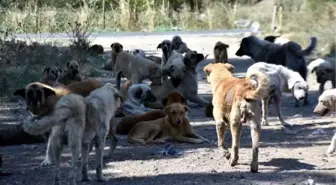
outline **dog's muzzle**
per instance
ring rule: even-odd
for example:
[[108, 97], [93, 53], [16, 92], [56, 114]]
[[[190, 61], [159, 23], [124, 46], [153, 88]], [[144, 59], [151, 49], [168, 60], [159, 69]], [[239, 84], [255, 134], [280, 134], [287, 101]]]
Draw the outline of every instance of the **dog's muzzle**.
[[234, 54], [237, 56], [243, 56], [244, 54], [241, 48], [239, 48], [237, 52]]

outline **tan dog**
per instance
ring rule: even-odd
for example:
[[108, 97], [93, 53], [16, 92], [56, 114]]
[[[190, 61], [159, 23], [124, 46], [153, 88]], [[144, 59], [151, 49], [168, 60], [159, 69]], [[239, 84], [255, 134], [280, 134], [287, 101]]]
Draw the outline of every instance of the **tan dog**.
[[68, 62], [67, 62], [66, 66], [63, 72], [59, 77], [57, 80], [57, 82], [58, 82], [65, 85], [69, 85], [69, 84], [82, 81], [82, 78], [79, 73], [79, 65], [77, 61], [73, 60]]
[[116, 83], [117, 89], [120, 89], [121, 77], [122, 75], [126, 77], [127, 79], [132, 81], [132, 84], [137, 84], [142, 83], [143, 80], [148, 79], [152, 81], [154, 81], [161, 78], [161, 70], [160, 65], [159, 65], [152, 61], [141, 57], [138, 57], [134, 55], [127, 52], [120, 52], [117, 57], [116, 63], [115, 65]]
[[[336, 89], [328, 89], [330, 90], [326, 90], [319, 96], [318, 101], [319, 99], [318, 103], [314, 109], [313, 113], [323, 116], [330, 112], [336, 112]], [[327, 155], [334, 153], [336, 148], [336, 133], [335, 133], [331, 140], [331, 142], [326, 153], [327, 153]]]
[[215, 63], [219, 63], [219, 62], [223, 63], [227, 63], [228, 61], [228, 57], [227, 48], [229, 48], [229, 45], [223, 43], [219, 41], [215, 44], [214, 49], [214, 51]]
[[[223, 150], [224, 155], [228, 160], [230, 157], [230, 165], [234, 166], [237, 164], [239, 156], [238, 154], [242, 124], [249, 122], [251, 123], [252, 147], [252, 153], [251, 172], [258, 172], [258, 152], [261, 127], [261, 112], [257, 101], [267, 93], [269, 92], [267, 88], [269, 83], [266, 77], [262, 74], [256, 74], [253, 78], [249, 79], [244, 78], [240, 79], [233, 76], [231, 72], [233, 71], [234, 67], [230, 64], [217, 63], [215, 64], [209, 64], [205, 66], [203, 70], [207, 75], [207, 79], [211, 86], [213, 94], [212, 105], [213, 103], [213, 113], [216, 124], [217, 135], [218, 139], [218, 147]], [[224, 145], [224, 137], [225, 129], [230, 126], [232, 137], [232, 155]]]
[[111, 47], [111, 59], [105, 64], [103, 68], [106, 70], [112, 70], [112, 75], [115, 76], [114, 72], [114, 68], [118, 54], [123, 51], [123, 45], [117, 42], [113, 43], [112, 43], [110, 47]]
[[62, 73], [61, 70], [56, 67], [46, 67], [43, 72], [43, 75], [41, 79], [40, 78], [40, 82], [50, 86], [53, 87], [59, 86], [63, 84], [58, 83], [57, 80], [58, 78], [61, 74]]
[[164, 111], [167, 115], [165, 117], [150, 121], [141, 122], [136, 124], [128, 134], [128, 141], [133, 144], [147, 144], [164, 143], [166, 139], [170, 138], [176, 141], [188, 143], [202, 143], [205, 139], [195, 133], [190, 125], [189, 121], [187, 122], [184, 121], [185, 115], [188, 110], [187, 106], [179, 103], [174, 103], [169, 106], [165, 107]]
[[[116, 128], [116, 133], [125, 135], [129, 133], [129, 132], [134, 126], [135, 125], [140, 122], [147, 121], [155, 120], [166, 116], [166, 112], [159, 110], [157, 111], [153, 111], [145, 113], [140, 115], [132, 116], [127, 116], [122, 119], [119, 123]], [[173, 92], [168, 95], [165, 99], [163, 99], [162, 103], [164, 106], [168, 106], [174, 103], [180, 103], [186, 105], [186, 101], [184, 97], [179, 93], [177, 92]]]

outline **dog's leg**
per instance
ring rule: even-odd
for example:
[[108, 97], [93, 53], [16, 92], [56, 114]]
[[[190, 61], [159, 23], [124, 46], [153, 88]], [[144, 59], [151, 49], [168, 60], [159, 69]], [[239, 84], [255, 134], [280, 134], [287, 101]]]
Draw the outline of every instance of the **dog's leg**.
[[203, 106], [207, 106], [209, 103], [209, 102], [205, 100], [201, 97], [198, 95], [194, 96], [189, 97], [189, 99], [190, 101], [198, 104]]
[[121, 78], [122, 72], [118, 72], [120, 73], [116, 74], [116, 87], [119, 91], [120, 90], [121, 82]]
[[46, 153], [45, 159], [44, 160], [41, 164], [41, 166], [48, 166], [53, 164], [54, 162], [54, 160], [55, 156], [54, 156], [52, 151], [51, 150], [50, 135], [48, 138]]
[[260, 120], [260, 111], [258, 111], [258, 107], [257, 109], [255, 109], [253, 118], [251, 121], [251, 126], [250, 124], [251, 129], [252, 147], [252, 160], [250, 165], [251, 169], [250, 169], [252, 173], [254, 173], [258, 172], [258, 161], [259, 145], [261, 129]]
[[335, 152], [336, 144], [336, 133], [335, 133], [332, 138], [331, 141], [331, 142], [326, 153], [327, 153], [327, 155], [331, 154]]
[[70, 147], [72, 155], [71, 164], [71, 169], [69, 174], [70, 184], [72, 185], [76, 185], [76, 162], [78, 161], [81, 150], [82, 135], [83, 131], [81, 128], [77, 128], [70, 128], [76, 130], [69, 131], [68, 138], [69, 147]]
[[82, 176], [81, 181], [85, 182], [90, 181], [90, 179], [88, 175], [88, 159], [90, 143], [84, 143], [83, 141], [82, 145], [81, 158], [81, 168], [82, 172], [81, 170]]
[[309, 103], [308, 97], [308, 93], [307, 91], [304, 99], [304, 105], [308, 105]]
[[276, 90], [274, 94], [273, 98], [274, 97], [276, 112], [280, 122], [282, 126], [292, 126], [284, 121], [281, 109], [281, 92], [277, 91]]
[[262, 120], [261, 124], [267, 126], [269, 125], [267, 118], [268, 116], [268, 104], [270, 97], [265, 97], [267, 98], [262, 99]]
[[50, 137], [50, 148], [55, 160], [55, 164], [53, 172], [54, 179], [52, 184], [55, 185], [61, 185], [60, 176], [60, 160], [63, 147], [62, 137], [60, 132], [61, 128], [57, 127], [58, 128], [53, 128]]
[[110, 126], [108, 133], [110, 134], [108, 134], [110, 137], [111, 143], [110, 148], [108, 154], [104, 157], [108, 158], [112, 157], [113, 154], [118, 142], [118, 140], [114, 132], [113, 128], [114, 122], [114, 118], [112, 117], [109, 123], [109, 128]]
[[160, 138], [162, 139], [159, 138], [155, 139], [159, 134], [161, 132], [161, 128], [159, 126], [155, 126], [155, 129], [153, 126], [152, 130], [148, 131], [150, 132], [149, 135], [149, 136], [146, 140], [145, 138], [145, 143], [148, 144], [158, 144], [165, 143], [164, 139]]
[[222, 150], [223, 151], [223, 155], [226, 159], [230, 159], [230, 153], [227, 148], [226, 148], [224, 143], [225, 127], [225, 123], [222, 116], [223, 116], [221, 110], [218, 110], [218, 108], [214, 107], [213, 113], [216, 124], [216, 129], [217, 137], [218, 141], [217, 142], [218, 148]]
[[96, 175], [98, 182], [103, 182], [109, 180], [103, 175], [102, 171], [103, 165], [103, 156], [105, 144], [106, 138], [108, 132], [105, 128], [106, 131], [105, 134], [103, 134], [99, 133], [103, 136], [99, 136], [97, 135], [95, 139], [96, 157]]
[[325, 82], [321, 82], [319, 87], [319, 91], [320, 95], [322, 94], [324, 90], [324, 86], [326, 82], [324, 81]]
[[235, 166], [237, 164], [239, 157], [240, 138], [241, 134], [241, 130], [242, 124], [238, 121], [233, 120], [231, 121], [230, 119], [230, 127], [232, 138], [232, 154], [230, 158], [230, 164], [231, 166]]

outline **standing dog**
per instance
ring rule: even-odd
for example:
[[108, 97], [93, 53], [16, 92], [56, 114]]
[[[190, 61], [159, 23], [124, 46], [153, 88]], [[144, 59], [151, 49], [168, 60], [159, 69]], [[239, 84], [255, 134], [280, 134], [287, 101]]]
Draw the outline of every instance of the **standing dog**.
[[67, 62], [66, 66], [62, 74], [58, 77], [57, 82], [61, 83], [65, 85], [69, 85], [69, 84], [82, 81], [82, 78], [79, 73], [79, 65], [77, 61], [73, 60], [68, 62]]
[[144, 79], [148, 79], [152, 81], [158, 81], [161, 77], [161, 69], [159, 65], [152, 61], [144, 58], [134, 56], [134, 55], [127, 52], [120, 52], [118, 55], [115, 66], [116, 83], [117, 89], [120, 89], [121, 77], [122, 75], [126, 77], [127, 79], [132, 81], [132, 84], [137, 84], [141, 83]]
[[179, 53], [174, 50], [168, 60], [166, 64], [161, 68], [162, 70], [162, 79], [161, 77], [162, 82], [167, 80], [169, 75], [170, 78], [171, 76], [171, 80], [170, 80], [173, 86], [176, 87], [180, 84], [182, 79], [184, 78], [186, 70], [186, 67], [184, 63], [184, 59], [183, 55]]
[[[336, 112], [336, 89], [329, 89], [331, 90], [326, 90], [320, 95], [318, 104], [316, 106], [313, 112], [322, 116], [323, 116], [330, 112]], [[333, 137], [326, 153], [329, 154], [331, 154], [335, 152], [336, 146], [336, 132]]]
[[308, 89], [308, 85], [306, 81], [300, 76], [300, 74], [287, 68], [283, 66], [274, 64], [270, 64], [263, 62], [259, 62], [254, 64], [249, 67], [246, 73], [246, 78], [251, 78], [257, 74], [262, 73], [269, 78], [269, 82], [270, 87], [267, 87], [269, 91], [265, 97], [262, 97], [262, 125], [269, 125], [267, 120], [268, 112], [268, 102], [271, 96], [274, 98], [275, 102], [276, 112], [282, 126], [288, 126], [289, 124], [284, 121], [281, 110], [281, 103], [280, 105], [282, 91], [287, 88], [291, 90], [296, 100], [300, 100], [305, 98], [307, 94]]
[[215, 44], [214, 49], [214, 51], [215, 63], [219, 63], [219, 62], [223, 63], [227, 63], [228, 61], [228, 57], [227, 48], [229, 48], [229, 45], [223, 43], [219, 41]]
[[187, 106], [179, 103], [174, 103], [169, 106], [165, 107], [164, 111], [167, 115], [165, 117], [150, 121], [140, 122], [136, 124], [128, 134], [128, 139], [129, 143], [136, 144], [147, 144], [164, 143], [166, 139], [170, 138], [177, 141], [181, 142], [190, 143], [202, 143], [205, 139], [194, 132], [189, 122], [190, 121], [185, 122], [185, 115], [188, 110]]
[[178, 52], [182, 54], [187, 52], [190, 51], [191, 51], [187, 46], [187, 44], [186, 43], [182, 41], [181, 37], [177, 35], [176, 35], [172, 38], [172, 42], [174, 46], [174, 49]]
[[332, 87], [335, 88], [336, 88], [336, 72], [335, 63], [336, 58], [334, 57], [328, 57], [330, 58], [322, 59], [320, 58], [313, 61], [307, 66], [309, 70], [313, 73], [315, 72], [317, 77], [316, 79], [319, 84], [320, 82], [319, 90], [320, 94], [322, 94], [324, 90], [324, 86], [326, 82], [330, 80], [332, 83]]
[[56, 67], [46, 67], [43, 72], [43, 75], [41, 79], [40, 78], [40, 82], [50, 86], [55, 87], [63, 84], [57, 83], [58, 76], [59, 77], [61, 74], [61, 70]]
[[177, 49], [175, 48], [173, 43], [169, 40], [165, 40], [163, 41], [159, 44], [158, 43], [157, 49], [161, 49], [162, 51], [162, 57], [161, 68], [163, 68], [172, 54], [173, 50]]
[[[256, 74], [253, 78], [241, 78], [241, 79], [234, 77], [231, 72], [235, 68], [230, 64], [217, 63], [215, 64], [209, 64], [205, 66], [203, 70], [207, 75], [207, 80], [211, 85], [213, 96], [212, 104], [214, 104], [213, 113], [216, 124], [217, 135], [218, 139], [218, 147], [223, 150], [223, 153], [226, 158], [230, 160], [230, 165], [234, 166], [237, 164], [239, 156], [238, 152], [239, 148], [242, 125], [244, 123], [251, 122], [252, 150], [251, 172], [258, 172], [258, 152], [261, 128], [260, 123], [260, 109], [258, 104], [258, 100], [267, 95], [268, 91], [269, 83], [268, 79], [261, 73]], [[230, 126], [232, 138], [232, 155], [224, 145], [224, 134], [227, 126]]]
[[114, 68], [118, 54], [123, 51], [123, 45], [117, 42], [113, 43], [112, 43], [110, 47], [111, 47], [111, 59], [105, 64], [103, 68], [106, 70], [112, 70], [112, 75], [115, 76], [114, 72]]

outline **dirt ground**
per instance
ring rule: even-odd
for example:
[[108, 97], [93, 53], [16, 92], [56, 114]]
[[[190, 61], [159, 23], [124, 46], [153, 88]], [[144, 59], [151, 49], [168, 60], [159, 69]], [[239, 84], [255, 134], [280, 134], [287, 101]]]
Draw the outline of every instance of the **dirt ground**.
[[[271, 126], [263, 126], [259, 156], [259, 173], [253, 174], [249, 172], [249, 163], [251, 159], [251, 140], [249, 126], [245, 126], [241, 137], [240, 158], [237, 166], [231, 167], [226, 159], [221, 156], [216, 146], [216, 133], [213, 119], [204, 117], [204, 108], [192, 106], [190, 117], [193, 126], [196, 132], [212, 141], [212, 144], [188, 144], [172, 143], [175, 149], [182, 151], [182, 155], [163, 156], [159, 152], [164, 146], [133, 146], [127, 143], [125, 136], [118, 135], [119, 143], [112, 158], [104, 161], [106, 165], [103, 172], [110, 180], [104, 183], [95, 182], [94, 151], [90, 154], [90, 172], [92, 181], [86, 183], [78, 182], [78, 184], [88, 185], [109, 184], [128, 185], [132, 184], [141, 185], [168, 185], [172, 184], [181, 185], [211, 185], [234, 184], [243, 185], [247, 184], [260, 185], [278, 184], [287, 185], [303, 185], [313, 181], [317, 184], [335, 184], [336, 161], [335, 156], [328, 157], [324, 154], [335, 131], [336, 121], [334, 115], [319, 117], [313, 115], [312, 111], [317, 102], [318, 92], [315, 77], [310, 75], [308, 80], [310, 87], [310, 104], [306, 106], [294, 107], [294, 99], [289, 93], [283, 96], [282, 110], [287, 122], [294, 124], [295, 135], [282, 132], [272, 104], [268, 118]], [[0, 185], [39, 185], [50, 184], [52, 180], [51, 171], [52, 167], [39, 167], [45, 155], [45, 144], [33, 144], [2, 147], [0, 149], [0, 153], [5, 157], [0, 171], [11, 172], [12, 176], [0, 177]], [[235, 75], [243, 75], [252, 61], [247, 58], [237, 58], [234, 54], [239, 44], [239, 37], [195, 35], [183, 35], [182, 37], [189, 47], [205, 54], [210, 54], [207, 61], [201, 62], [198, 67], [199, 83], [199, 93], [207, 99], [212, 95], [209, 85], [205, 80], [202, 69], [212, 58], [212, 48], [216, 41], [220, 40], [230, 45], [229, 52], [230, 61], [236, 68]], [[162, 36], [156, 36], [96, 38], [95, 43], [100, 43], [107, 49], [112, 42], [121, 42], [125, 49], [141, 48], [150, 54], [160, 55], [160, 51], [156, 50], [157, 44], [164, 39], [171, 39], [172, 35]], [[0, 125], [6, 125], [16, 124], [28, 114], [22, 101], [5, 102], [0, 105]], [[68, 174], [70, 154], [68, 150], [64, 151], [62, 161], [62, 177], [65, 183]], [[109, 72], [102, 72], [101, 81], [112, 82]], [[225, 136], [226, 145], [231, 147], [231, 136], [229, 132]]]

